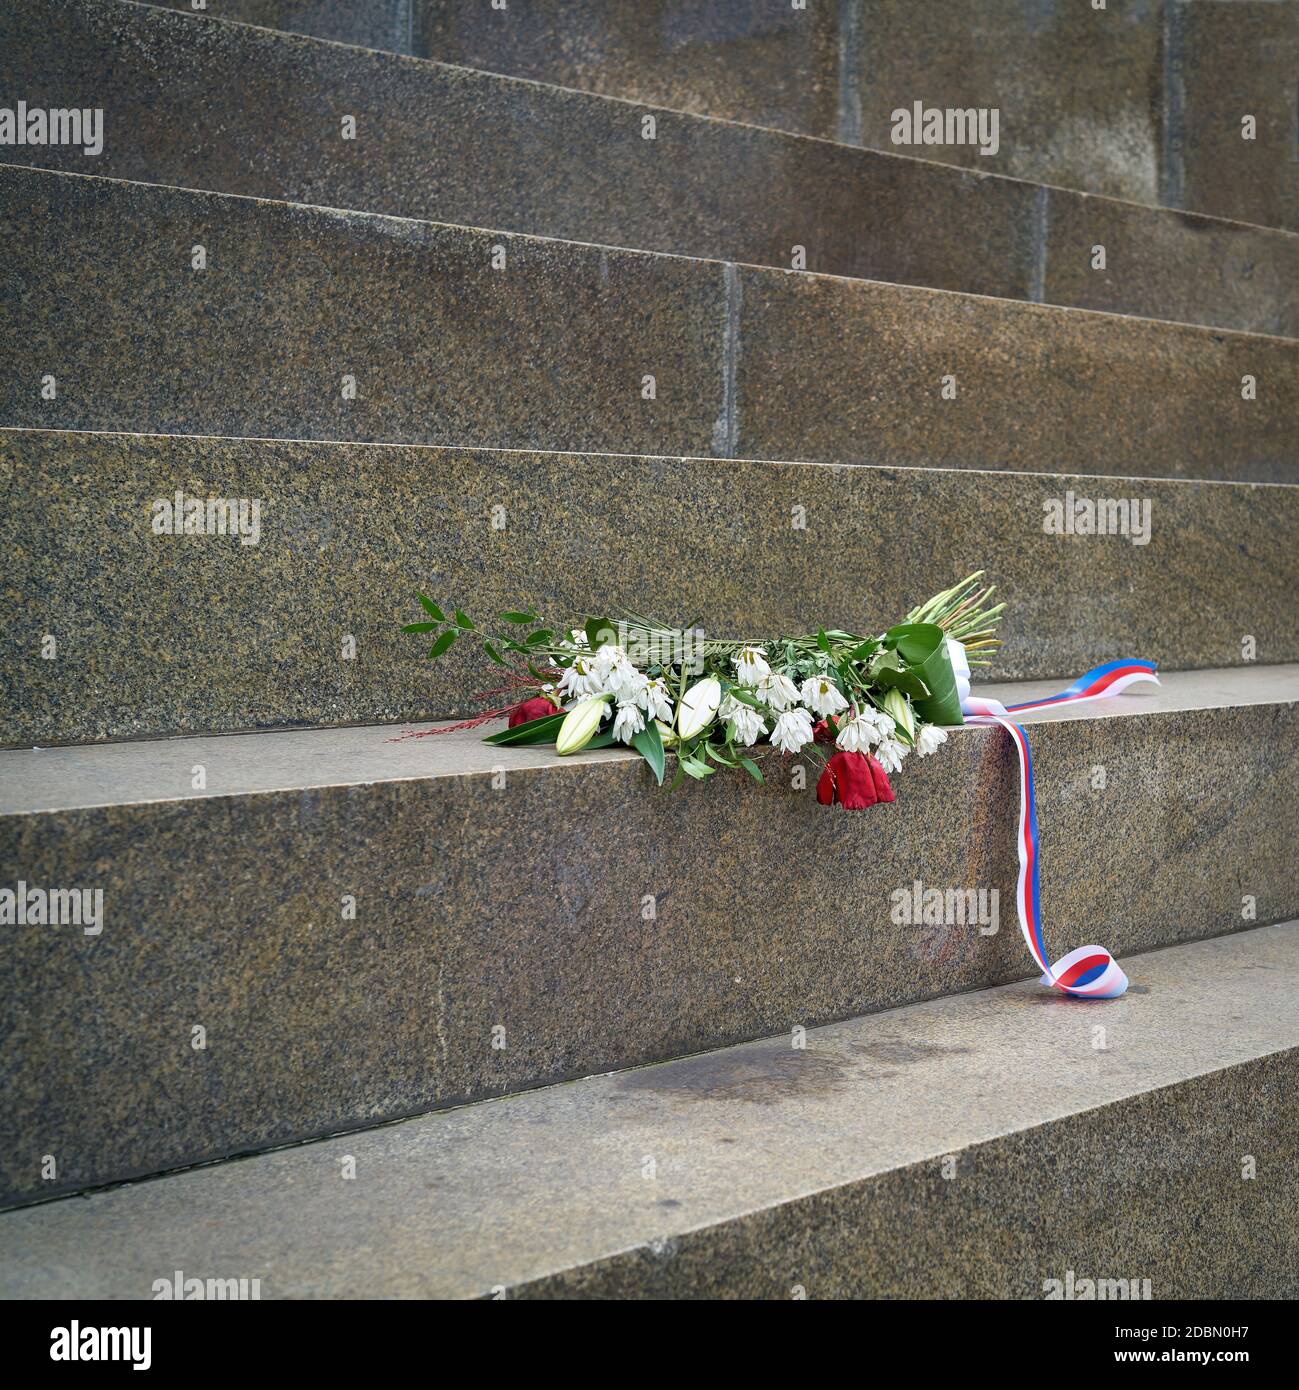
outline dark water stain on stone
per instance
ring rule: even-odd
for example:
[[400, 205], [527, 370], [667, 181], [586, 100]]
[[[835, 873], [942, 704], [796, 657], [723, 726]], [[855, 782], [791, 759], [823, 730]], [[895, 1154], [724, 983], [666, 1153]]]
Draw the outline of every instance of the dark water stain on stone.
[[770, 1047], [749, 1049], [736, 1053], [711, 1053], [685, 1059], [678, 1062], [629, 1073], [618, 1082], [622, 1089], [702, 1101], [742, 1101], [757, 1104], [775, 1104], [793, 1097], [828, 1095], [843, 1089], [855, 1069], [852, 1062], [840, 1053], [814, 1049], [795, 1049], [783, 1041]]
[[904, 1066], [948, 1056], [967, 1053], [973, 1050], [963, 1046], [949, 1046], [940, 1044], [895, 1040], [872, 1043], [850, 1043], [854, 1051], [874, 1061], [895, 1066]]

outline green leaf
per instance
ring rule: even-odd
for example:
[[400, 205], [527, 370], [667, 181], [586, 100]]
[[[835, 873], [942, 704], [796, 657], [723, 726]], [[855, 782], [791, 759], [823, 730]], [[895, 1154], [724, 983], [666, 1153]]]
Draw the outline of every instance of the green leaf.
[[463, 630], [470, 631], [475, 630], [475, 625], [461, 609], [456, 609], [454, 617], [456, 623], [459, 628]]
[[533, 647], [547, 643], [552, 639], [553, 634], [550, 630], [544, 629], [540, 629], [528, 635], [524, 642], [527, 647]]
[[439, 606], [421, 592], [417, 592], [417, 598], [426, 611], [435, 619], [440, 623], [446, 621], [446, 616]]
[[525, 722], [485, 737], [484, 742], [500, 746], [541, 742], [553, 742], [565, 717], [565, 712], [561, 711], [556, 714]]
[[528, 669], [531, 674], [544, 684], [551, 682], [553, 679], [553, 673], [541, 671], [530, 662], [528, 662]]
[[828, 654], [832, 654], [832, 646], [826, 633], [823, 629], [819, 629], [817, 633], [817, 642], [822, 651]]
[[888, 650], [881, 654], [871, 665], [870, 674], [876, 684], [886, 689], [895, 688], [917, 700], [926, 698], [931, 691], [918, 674], [905, 666], [903, 659], [896, 650]]
[[616, 631], [607, 619], [595, 618], [587, 618], [585, 625], [585, 630], [590, 649], [593, 653], [603, 645], [614, 640], [616, 636]]
[[529, 612], [504, 612], [499, 615], [502, 620], [518, 625], [525, 625], [536, 621], [536, 614]]
[[934, 623], [910, 623], [891, 628], [885, 637], [895, 645], [897, 653], [923, 682], [925, 689], [919, 693], [899, 686], [916, 701], [915, 711], [922, 719], [941, 725], [958, 725], [963, 723], [960, 700], [943, 630]]
[[741, 755], [739, 759], [740, 765], [760, 784], [764, 782], [763, 774], [757, 764], [751, 759], [745, 756]]
[[614, 743], [614, 735], [612, 725], [597, 732], [584, 746], [583, 751], [600, 748], [607, 747]]
[[714, 773], [715, 769], [709, 767], [704, 763], [692, 758], [682, 758], [680, 764], [681, 769], [688, 776], [696, 780], [701, 780], [705, 777]]
[[665, 767], [665, 754], [660, 733], [656, 723], [651, 720], [645, 729], [633, 736], [632, 745], [642, 756], [651, 768], [659, 786], [663, 784]]
[[882, 687], [897, 689], [917, 701], [926, 699], [930, 693], [928, 687], [913, 671], [885, 668], [874, 674], [875, 683]]
[[453, 629], [442, 634], [433, 644], [427, 653], [428, 659], [435, 659], [445, 653], [455, 641], [458, 635], [457, 631]]
[[752, 708], [758, 708], [759, 703], [756, 697], [743, 687], [737, 686], [730, 686], [726, 693], [738, 702]]
[[498, 652], [491, 642], [484, 640], [483, 647], [485, 652], [489, 658], [499, 665], [504, 666], [509, 666], [505, 660]]
[[404, 625], [401, 630], [405, 633], [423, 633], [431, 631], [436, 631], [441, 624], [437, 622], [423, 622]]
[[879, 642], [874, 639], [868, 639], [855, 648], [849, 655], [849, 659], [855, 662], [862, 661], [875, 652], [879, 647]]

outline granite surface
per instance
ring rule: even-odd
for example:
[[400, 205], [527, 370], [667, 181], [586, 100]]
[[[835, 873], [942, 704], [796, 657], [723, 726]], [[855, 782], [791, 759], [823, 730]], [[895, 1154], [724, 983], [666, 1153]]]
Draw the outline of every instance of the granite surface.
[[[506, 765], [500, 749], [483, 741], [482, 732], [443, 721], [386, 729], [368, 725], [261, 733], [237, 737], [220, 734], [7, 750], [1, 755], [0, 816], [123, 807], [129, 804], [357, 787], [405, 779], [452, 778], [502, 771], [555, 770], [554, 747], [542, 744], [510, 747]], [[1162, 672], [1157, 683], [1143, 682], [1102, 702], [1052, 705], [1019, 713], [1023, 725], [1082, 721], [1102, 725], [1115, 719], [1219, 711], [1231, 716], [1251, 706], [1286, 706], [1299, 698], [1299, 664], [1185, 672]], [[1011, 705], [1059, 693], [1060, 681], [978, 682], [976, 693]], [[562, 767], [638, 760], [638, 754], [619, 745], [565, 755]], [[198, 763], [208, 771], [203, 786], [193, 786], [193, 765]]]
[[[1294, 481], [1299, 457], [1299, 342], [902, 287], [742, 268], [735, 393], [737, 453], [752, 457], [798, 457], [837, 462], [1091, 472], [1119, 475]], [[1242, 398], [1244, 376], [1255, 377], [1255, 400]]]
[[415, 0], [415, 51], [426, 57], [664, 106], [820, 136], [833, 136], [840, 123], [840, 51], [838, 6], [835, 0], [814, 0], [797, 10], [786, 0], [746, 0], [742, 3], [695, 3], [691, 0], [534, 0], [497, 11], [471, 0]]
[[[0, 815], [0, 882], [104, 890], [103, 931], [92, 936], [73, 926], [8, 927], [0, 940], [7, 990], [0, 1012], [6, 1141], [0, 1164], [6, 1201], [22, 1201], [577, 1076], [656, 1060], [1027, 976], [1030, 964], [1013, 919], [1017, 777], [1001, 731], [965, 729], [936, 757], [904, 767], [895, 804], [861, 817], [820, 808], [778, 759], [761, 789], [724, 777], [673, 795], [655, 794], [640, 763], [613, 752], [538, 767], [539, 756], [474, 746], [475, 771], [454, 771], [463, 754], [433, 738], [390, 746], [391, 727], [0, 754], [0, 783], [31, 781], [34, 758], [105, 793], [102, 804]], [[1274, 702], [1040, 723], [1033, 728], [1046, 941], [1053, 956], [1093, 940], [1120, 955], [1296, 916], [1294, 803], [1299, 796], [1299, 713], [1293, 673]], [[997, 930], [894, 922], [915, 884], [998, 893]], [[368, 736], [378, 749], [327, 786], [330, 765]], [[239, 768], [251, 759], [275, 771], [275, 783], [241, 791]], [[56, 1180], [39, 1178], [45, 1154], [58, 1159]], [[208, 781], [204, 797], [187, 795], [199, 767]]]
[[[788, 267], [802, 245], [807, 269], [1027, 298], [1036, 266], [1036, 191], [1026, 185], [821, 141], [657, 110], [655, 140], [641, 138], [646, 107], [486, 73], [408, 59], [101, 0], [37, 0], [5, 18], [5, 49], [32, 103], [94, 99], [106, 107], [106, 149], [92, 162], [78, 149], [14, 148], [17, 163], [271, 198], [280, 198], [605, 244]], [[483, 23], [527, 28], [526, 11], [492, 12], [482, 5]], [[222, 121], [177, 121], [177, 110], [204, 111], [220, 101]], [[357, 139], [340, 139], [338, 118], [346, 112], [357, 117]], [[274, 135], [268, 139], [267, 109], [274, 111]]]
[[[46, 168], [430, 219], [457, 224], [788, 268], [800, 246], [808, 270], [1108, 310], [1244, 330], [1299, 335], [1299, 239], [1293, 235], [1083, 196], [920, 159], [659, 110], [655, 141], [640, 138], [645, 107], [537, 83], [108, 0], [32, 0], [20, 7], [0, 6], [0, 41], [12, 81], [33, 105], [99, 105], [105, 109], [106, 146], [92, 161], [77, 147], [8, 147], [8, 160]], [[476, 5], [474, 26], [504, 33], [530, 29], [535, 10], [500, 12]], [[1089, 270], [1090, 247], [1105, 242], [1111, 262], [1103, 275]], [[347, 113], [358, 119], [357, 139], [342, 140], [338, 121]], [[208, 112], [219, 105], [221, 121], [175, 119], [178, 111]]]
[[[1183, 212], [1151, 208], [1051, 188], [1048, 199], [1043, 298], [1045, 302], [1299, 337], [1299, 235]], [[1105, 269], [1093, 269], [1093, 248], [1105, 247]]]
[[[1263, 664], [1298, 660], [1299, 488], [904, 468], [899, 469], [157, 436], [0, 431], [0, 496], [23, 503], [0, 507], [1, 595], [12, 616], [0, 639], [0, 743], [45, 744], [165, 734], [464, 716], [505, 702], [473, 697], [502, 683], [477, 649], [464, 646], [429, 664], [426, 640], [399, 630], [419, 617], [414, 592], [422, 589], [481, 618], [528, 603], [556, 625], [604, 604], [636, 608], [722, 636], [807, 631], [826, 621], [876, 632], [980, 564], [1009, 603], [992, 677], [1059, 677], [1063, 686], [1094, 665], [1121, 655], [1145, 656], [1170, 669], [1239, 665], [1249, 635]], [[184, 494], [260, 501], [260, 538], [155, 535], [151, 526], [155, 501]], [[1149, 539], [1045, 534], [1046, 502], [1116, 495], [1149, 507]], [[42, 656], [47, 635], [58, 641], [57, 660]], [[355, 637], [355, 658], [343, 659], [345, 637]]]
[[[943, 162], [1122, 198], [1299, 230], [1299, 186], [1294, 178], [1294, 74], [1299, 53], [1299, 18], [1288, 0], [1114, 0], [1100, 10], [1082, 0], [989, 4], [987, 0], [813, 0], [800, 12], [784, 0], [701, 5], [689, 0], [534, 0], [500, 9], [472, 0], [208, 0], [208, 14], [661, 106], [891, 151], [892, 114], [918, 101], [941, 108], [995, 107], [1000, 113], [999, 150], [987, 156], [962, 143], [920, 147], [917, 152]], [[1240, 116], [1258, 116], [1259, 138], [1249, 146], [1240, 140]], [[161, 0], [172, 9], [189, 11], [188, 0]]]
[[[1299, 157], [1296, 76], [1299, 71], [1299, 5], [1258, 0], [1173, 0], [1179, 43], [1176, 65], [1180, 116], [1173, 152], [1174, 191], [1188, 207], [1299, 231]], [[1256, 117], [1255, 139], [1242, 139], [1242, 116]]]
[[[0, 422], [7, 425], [755, 457], [1285, 481], [1296, 479], [1299, 346], [1295, 341], [929, 290], [594, 247], [401, 219], [8, 167], [0, 168], [0, 246], [14, 291], [0, 303], [0, 327], [16, 344], [12, 372], [0, 386]], [[1241, 399], [1243, 374], [1257, 378], [1257, 400]], [[191, 269], [193, 245], [207, 247], [207, 269]], [[942, 400], [945, 375], [956, 376], [957, 400]], [[492, 269], [493, 246], [504, 252], [505, 269]]]
[[970, 145], [947, 144], [921, 147], [914, 152], [947, 162], [1147, 202], [1158, 201], [1162, 124], [1162, 35], [1158, 0], [1112, 0], [1103, 11], [1085, 3], [990, 4], [983, 0], [861, 0], [861, 144], [889, 147], [892, 111], [920, 102], [938, 108], [998, 108], [999, 150], [986, 156]]
[[799, 1049], [790, 1035], [586, 1081], [0, 1216], [0, 1293], [7, 1297], [147, 1298], [159, 1276], [260, 1278], [262, 1297], [990, 1297], [1043, 1299], [1051, 1279], [1149, 1280], [1151, 1297], [1296, 1296], [1296, 1239], [1292, 1210], [1299, 1112], [1299, 928], [1294, 923], [1133, 958], [1128, 996], [1102, 1005], [1055, 999], [1030, 982], [808, 1031]]
[[[724, 268], [718, 263], [632, 253], [401, 219], [20, 169], [0, 168], [0, 251], [10, 292], [0, 302], [0, 335], [16, 344], [0, 393], [0, 423], [114, 429], [140, 427], [178, 433], [331, 438], [707, 454], [725, 429], [724, 337], [728, 320]], [[206, 270], [192, 269], [194, 245], [206, 248]], [[42, 398], [42, 378], [56, 377], [57, 398]], [[643, 397], [645, 375], [655, 377], [655, 399]]]
[[[398, 53], [412, 53], [413, 6], [420, 0], [203, 0], [204, 15]], [[146, 0], [149, 4], [181, 11], [187, 16], [194, 16], [193, 0]]]

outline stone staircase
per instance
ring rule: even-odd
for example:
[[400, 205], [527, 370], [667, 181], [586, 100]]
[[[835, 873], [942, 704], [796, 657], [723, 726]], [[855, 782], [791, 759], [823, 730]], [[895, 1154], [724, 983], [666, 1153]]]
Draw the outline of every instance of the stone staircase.
[[[1156, 1296], [1294, 1296], [1299, 944], [1294, 808], [1299, 792], [1299, 240], [1291, 125], [1297, 5], [1199, 0], [1021, 8], [851, 0], [837, 4], [391, 0], [182, 0], [0, 0], [0, 104], [104, 109], [104, 148], [0, 147], [0, 467], [6, 625], [0, 683], [0, 883], [103, 889], [102, 927], [3, 926], [0, 1294], [141, 1297], [174, 1272], [261, 1279], [263, 1296], [1040, 1296], [1064, 1274], [1150, 1279]], [[1001, 731], [964, 728], [873, 815], [823, 813], [789, 785], [711, 785], [654, 797], [633, 754], [490, 748], [472, 732], [393, 742], [406, 726], [467, 715], [490, 676], [454, 656], [430, 669], [400, 630], [421, 587], [482, 611], [527, 601], [558, 617], [628, 603], [716, 631], [797, 631], [830, 619], [871, 631], [979, 564], [1011, 604], [988, 691], [1009, 702], [1055, 691], [1099, 660], [1144, 655], [1167, 671], [1159, 691], [1030, 716], [1043, 846], [1043, 913], [1052, 954], [1094, 940], [1122, 958], [1134, 989], [1105, 1006], [1061, 1001], [1033, 982], [1014, 916], [1016, 771]], [[1001, 104], [1001, 156], [888, 144], [890, 107]], [[257, 539], [155, 535], [150, 509], [177, 494], [258, 500]], [[997, 892], [1001, 919], [986, 931], [898, 921], [896, 896], [918, 883]], [[1122, 536], [1050, 534], [1043, 509], [1072, 497], [1128, 500], [1149, 528]]]

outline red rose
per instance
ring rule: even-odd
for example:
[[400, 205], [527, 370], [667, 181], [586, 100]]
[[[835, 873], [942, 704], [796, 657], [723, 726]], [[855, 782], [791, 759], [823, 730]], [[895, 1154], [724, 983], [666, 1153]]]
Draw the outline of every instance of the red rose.
[[834, 743], [836, 735], [830, 729], [828, 721], [823, 719], [816, 723], [813, 728], [814, 742], [823, 744]]
[[539, 696], [525, 700], [511, 710], [508, 717], [508, 727], [514, 727], [520, 724], [555, 714], [559, 712], [558, 707], [547, 697]]
[[849, 810], [864, 809], [877, 803], [893, 802], [895, 797], [886, 774], [876, 759], [868, 755], [840, 750], [831, 757], [822, 773], [817, 786], [817, 800], [824, 805], [831, 805], [837, 802]]

